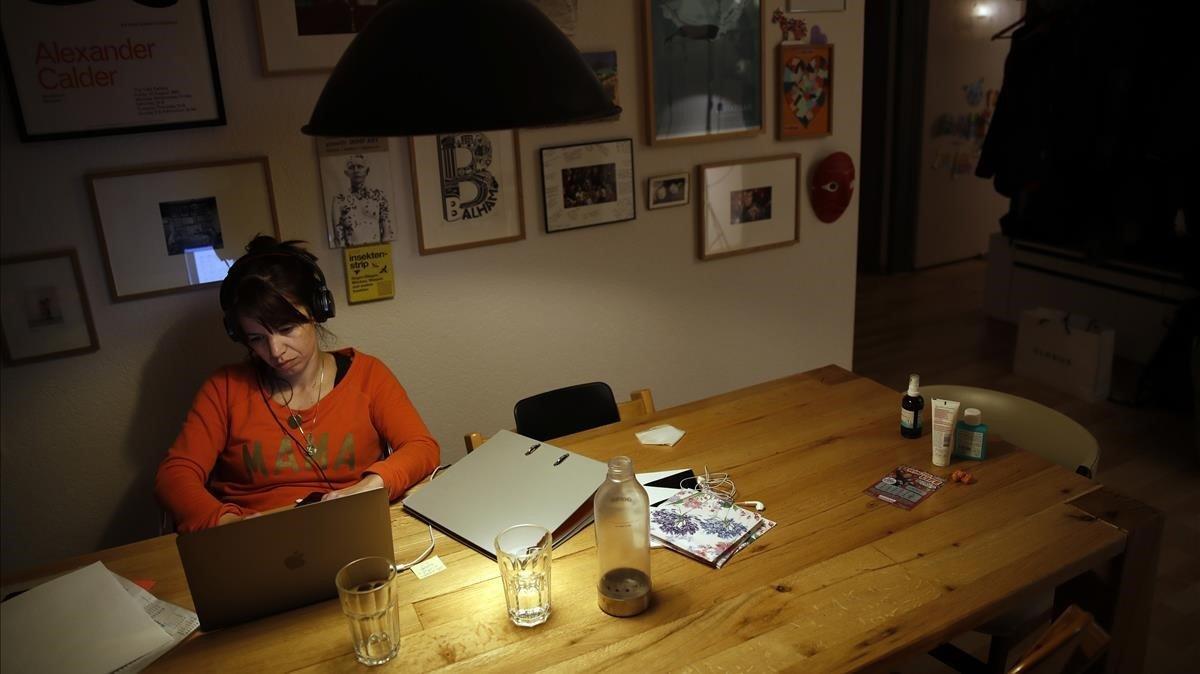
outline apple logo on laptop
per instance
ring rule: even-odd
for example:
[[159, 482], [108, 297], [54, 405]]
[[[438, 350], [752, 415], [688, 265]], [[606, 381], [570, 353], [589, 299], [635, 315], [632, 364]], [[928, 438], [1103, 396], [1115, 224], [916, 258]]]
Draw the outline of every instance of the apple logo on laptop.
[[287, 556], [284, 560], [284, 566], [290, 570], [296, 570], [305, 565], [304, 553], [295, 550], [293, 553]]

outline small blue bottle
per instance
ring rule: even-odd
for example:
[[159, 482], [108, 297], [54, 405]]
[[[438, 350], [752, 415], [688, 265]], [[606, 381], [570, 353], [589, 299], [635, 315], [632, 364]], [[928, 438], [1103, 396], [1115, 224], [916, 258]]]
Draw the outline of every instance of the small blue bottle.
[[956, 425], [954, 456], [967, 459], [982, 460], [986, 458], [988, 426], [981, 421], [981, 410], [974, 408], [966, 408], [963, 413], [963, 417]]

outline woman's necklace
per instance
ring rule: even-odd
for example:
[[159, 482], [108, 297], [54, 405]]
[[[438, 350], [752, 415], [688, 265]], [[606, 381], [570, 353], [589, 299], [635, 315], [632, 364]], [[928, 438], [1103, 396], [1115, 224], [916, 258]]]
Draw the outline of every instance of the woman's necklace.
[[[299, 430], [305, 441], [306, 445], [304, 451], [310, 456], [314, 456], [318, 449], [315, 445], [313, 433], [305, 431], [302, 425], [302, 416], [291, 409], [290, 402], [285, 404], [290, 414], [288, 418], [289, 426]], [[311, 423], [310, 428], [315, 428], [319, 406], [323, 392], [324, 370], [324, 358], [322, 353], [319, 374], [319, 381], [317, 398]]]

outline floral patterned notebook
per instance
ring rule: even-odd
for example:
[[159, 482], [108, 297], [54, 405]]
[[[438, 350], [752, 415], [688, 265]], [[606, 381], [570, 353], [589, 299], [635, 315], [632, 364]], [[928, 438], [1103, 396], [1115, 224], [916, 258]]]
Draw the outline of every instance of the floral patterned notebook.
[[766, 520], [756, 512], [749, 511], [718, 497], [685, 488], [650, 511], [650, 534], [675, 550], [718, 567], [724, 564], [742, 541], [762, 527]]

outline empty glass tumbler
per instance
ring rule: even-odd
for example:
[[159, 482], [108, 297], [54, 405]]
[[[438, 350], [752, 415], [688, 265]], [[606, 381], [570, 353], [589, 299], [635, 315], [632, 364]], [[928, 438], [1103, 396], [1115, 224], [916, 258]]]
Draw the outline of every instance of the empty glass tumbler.
[[523, 524], [507, 528], [498, 534], [495, 540], [495, 546], [509, 617], [515, 625], [527, 627], [535, 626], [545, 622], [549, 618], [551, 609], [550, 594], [552, 544], [551, 533], [546, 528], [535, 525]]
[[392, 560], [381, 557], [367, 557], [350, 562], [336, 574], [336, 583], [342, 608], [347, 618], [356, 656], [359, 662], [368, 665], [379, 665], [387, 662], [397, 655], [400, 640], [398, 582]]

